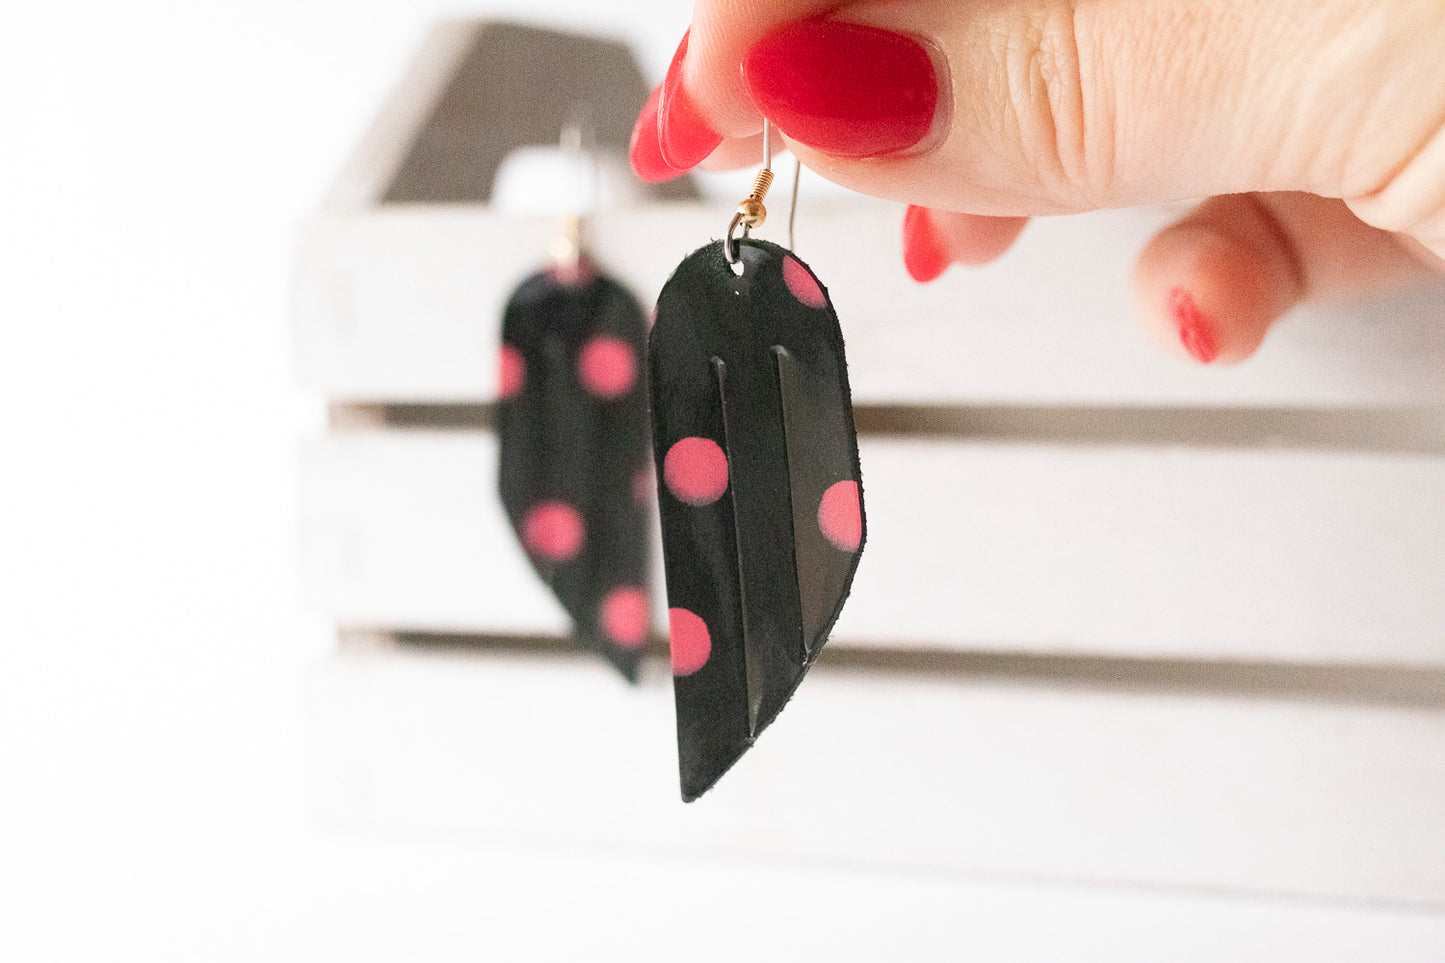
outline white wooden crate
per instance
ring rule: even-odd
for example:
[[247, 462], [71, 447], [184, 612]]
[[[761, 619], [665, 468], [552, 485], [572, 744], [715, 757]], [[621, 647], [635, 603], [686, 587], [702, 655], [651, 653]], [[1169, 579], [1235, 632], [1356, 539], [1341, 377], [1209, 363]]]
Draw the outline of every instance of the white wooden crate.
[[828, 862], [901, 870], [963, 871], [1445, 906], [1445, 713], [1437, 680], [1421, 680], [1381, 692], [1360, 678], [1353, 698], [1318, 699], [1311, 683], [1276, 679], [1285, 695], [1179, 683], [1145, 674], [1131, 685], [1075, 679], [1021, 681], [971, 672], [915, 674], [817, 666], [781, 720], [712, 792], [689, 807], [678, 803], [670, 689], [658, 666], [636, 690], [583, 659], [386, 652], [339, 657], [318, 672], [313, 685], [321, 805], [330, 817], [346, 822], [464, 832], [497, 838]]
[[[1256, 360], [1235, 369], [1204, 368], [1161, 355], [1133, 330], [1126, 281], [1133, 254], [1164, 213], [1129, 211], [1038, 221], [1000, 264], [916, 286], [901, 271], [894, 207], [861, 199], [803, 210], [798, 247], [830, 283], [848, 335], [853, 394], [873, 432], [863, 443], [872, 540], [838, 634], [841, 642], [1177, 657], [1437, 664], [1445, 652], [1445, 601], [1430, 589], [1445, 576], [1441, 474], [1445, 450], [1445, 285], [1362, 304], [1304, 308], [1280, 327]], [[555, 221], [502, 215], [475, 204], [382, 204], [392, 178], [467, 55], [474, 25], [443, 26], [322, 211], [303, 228], [297, 253], [297, 337], [302, 376], [344, 405], [488, 403], [494, 398], [500, 314], [511, 287], [543, 258]], [[307, 453], [308, 570], [315, 597], [340, 621], [377, 627], [539, 634], [565, 630], [559, 610], [527, 574], [495, 507], [491, 441], [485, 434], [388, 433], [332, 437]], [[596, 257], [649, 301], [680, 257], [723, 224], [713, 204], [650, 204], [602, 213], [589, 227]], [[1201, 411], [1234, 415], [1201, 436], [1190, 425]], [[1142, 413], [1153, 419], [1144, 444], [1130, 421]], [[1053, 426], [1037, 437], [1022, 410]]]
[[[1445, 666], [1445, 477], [1445, 457], [1380, 453], [1006, 444], [868, 435], [860, 443], [871, 535], [848, 603], [833, 635], [836, 645], [1067, 653], [1156, 658]], [[303, 462], [306, 553], [312, 597], [345, 624], [437, 631], [555, 635], [567, 630], [561, 608], [531, 573], [496, 498], [496, 441], [484, 431], [380, 431], [341, 432], [307, 446]], [[665, 624], [659, 576], [658, 624]]]
[[[671, 850], [1279, 894], [1445, 908], [1439, 853], [1445, 819], [1445, 408], [1445, 288], [1435, 286], [1365, 303], [1301, 309], [1272, 333], [1259, 358], [1235, 369], [1200, 368], [1159, 354], [1134, 330], [1126, 283], [1134, 252], [1171, 211], [1114, 212], [1035, 223], [999, 264], [914, 286], [899, 263], [898, 209], [874, 201], [806, 203], [799, 215], [798, 250], [828, 284], [844, 325], [859, 423], [871, 538], [830, 652], [780, 722], [711, 796], [686, 810], [676, 801], [671, 712], [662, 679], [628, 691], [597, 666], [535, 651], [490, 657], [346, 649], [318, 672], [313, 689], [319, 795], [328, 814], [349, 822]], [[477, 204], [381, 204], [389, 183], [470, 50], [474, 24], [442, 27], [323, 209], [301, 228], [296, 259], [296, 333], [300, 375], [333, 403], [333, 429], [303, 450], [303, 548], [308, 596], [352, 637], [419, 633], [560, 638], [567, 624], [508, 534], [495, 494], [495, 445], [489, 429], [501, 308], [512, 287], [543, 260], [555, 222], [503, 215]], [[722, 229], [726, 207], [662, 202], [604, 214], [590, 228], [597, 259], [649, 302], [681, 256]], [[979, 652], [994, 653], [987, 678], [968, 674]]]
[[[1445, 287], [1426, 288], [1369, 304], [1302, 308], [1276, 330], [1258, 358], [1233, 369], [1207, 368], [1162, 355], [1136, 330], [1127, 285], [1134, 254], [1167, 215], [1158, 211], [1121, 211], [1038, 221], [1029, 227], [1013, 252], [986, 269], [954, 270], [930, 285], [918, 285], [906, 277], [900, 257], [901, 207], [861, 199], [823, 202], [799, 212], [798, 252], [828, 286], [847, 340], [851, 384], [857, 404], [947, 404], [1333, 407], [1441, 404], [1445, 387]], [[303, 379], [337, 398], [397, 401], [487, 401], [495, 398], [496, 353], [503, 305], [513, 287], [544, 260], [556, 220], [502, 216], [474, 206], [392, 207], [322, 212], [304, 226], [299, 245], [296, 291], [298, 352]], [[692, 202], [605, 213], [588, 227], [598, 261], [649, 303], [682, 257], [724, 230], [728, 208]]]

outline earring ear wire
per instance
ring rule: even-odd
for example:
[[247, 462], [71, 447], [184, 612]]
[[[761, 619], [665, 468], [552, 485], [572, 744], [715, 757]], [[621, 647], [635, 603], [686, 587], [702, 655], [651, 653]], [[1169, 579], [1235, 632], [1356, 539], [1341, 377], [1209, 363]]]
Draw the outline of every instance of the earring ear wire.
[[801, 171], [801, 161], [795, 155], [794, 160], [793, 182], [790, 200], [787, 234], [789, 250], [796, 251], [794, 230], [799, 198], [799, 183]]
[[[584, 211], [585, 203], [578, 203], [578, 209], [564, 217], [561, 229], [549, 244], [549, 253], [556, 266], [564, 271], [576, 272], [583, 258]], [[582, 126], [577, 121], [566, 125], [559, 135], [559, 148], [568, 159], [574, 162], [580, 180], [591, 180], [591, 184], [583, 184], [582, 196], [595, 195], [597, 178], [592, 154], [585, 144]]]
[[750, 192], [737, 207], [730, 221], [724, 240], [724, 254], [729, 264], [737, 265], [738, 261], [735, 239], [739, 236], [750, 237], [751, 229], [765, 223], [767, 211], [763, 201], [773, 181], [771, 137], [771, 123], [765, 119], [763, 129], [763, 165], [755, 176]]
[[[765, 119], [763, 130], [763, 166], [755, 175], [749, 194], [739, 204], [730, 221], [724, 240], [724, 255], [729, 264], [736, 265], [738, 260], [736, 239], [750, 237], [752, 229], [766, 222], [767, 210], [763, 202], [775, 178], [772, 168], [772, 124]], [[788, 247], [791, 251], [794, 246], [794, 228], [798, 198], [798, 189], [801, 167], [800, 161], [795, 156], [793, 181], [788, 220]]]

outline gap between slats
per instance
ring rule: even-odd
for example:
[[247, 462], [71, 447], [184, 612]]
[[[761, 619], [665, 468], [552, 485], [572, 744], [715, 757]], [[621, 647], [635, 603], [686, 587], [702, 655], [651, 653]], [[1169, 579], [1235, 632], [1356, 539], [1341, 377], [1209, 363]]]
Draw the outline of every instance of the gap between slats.
[[[1257, 408], [1013, 407], [939, 407], [867, 405], [855, 408], [855, 421], [860, 434], [944, 438], [1072, 446], [1191, 447], [1445, 455], [1445, 406], [1331, 410]], [[339, 403], [330, 406], [330, 424], [336, 430], [391, 428], [402, 430], [490, 430], [494, 427], [495, 406], [489, 404]]]
[[[834, 670], [864, 675], [925, 676], [936, 680], [990, 678], [1014, 682], [1105, 692], [1165, 693], [1430, 709], [1445, 708], [1445, 669], [1359, 665], [1247, 662], [1048, 655], [989, 651], [952, 652], [929, 648], [879, 648], [826, 646], [818, 663]], [[564, 637], [472, 634], [344, 628], [338, 633], [342, 652], [393, 651], [504, 654], [590, 659]], [[654, 674], [666, 672], [666, 640], [655, 636], [644, 650]]]

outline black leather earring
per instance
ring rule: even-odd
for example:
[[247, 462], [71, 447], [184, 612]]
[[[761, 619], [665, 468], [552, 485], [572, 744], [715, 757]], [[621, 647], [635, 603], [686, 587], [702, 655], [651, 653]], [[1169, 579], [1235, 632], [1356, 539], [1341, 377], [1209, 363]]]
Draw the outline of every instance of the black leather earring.
[[815, 661], [846, 599], [865, 539], [860, 469], [841, 329], [826, 290], [811, 270], [788, 249], [747, 236], [766, 215], [761, 201], [773, 177], [765, 127], [765, 165], [722, 239], [703, 246], [681, 262], [660, 294], [649, 347], [654, 450], [657, 454], [682, 795], [689, 802], [710, 788], [775, 718]]
[[580, 644], [601, 654], [629, 680], [636, 681], [640, 653], [652, 631], [648, 556], [652, 489], [642, 357], [648, 326], [638, 302], [623, 285], [603, 274], [582, 251], [574, 219], [570, 248], [552, 266], [525, 279], [508, 301], [503, 322], [499, 400], [496, 418], [501, 499], [513, 530], [536, 571], [567, 611]]

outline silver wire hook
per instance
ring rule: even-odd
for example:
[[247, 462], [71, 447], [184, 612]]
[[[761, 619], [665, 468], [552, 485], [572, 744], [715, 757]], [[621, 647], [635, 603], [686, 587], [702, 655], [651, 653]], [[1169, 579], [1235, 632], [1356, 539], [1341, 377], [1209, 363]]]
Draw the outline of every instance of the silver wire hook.
[[792, 189], [790, 202], [787, 233], [788, 239], [788, 248], [791, 252], [796, 250], [794, 230], [799, 196], [799, 184], [801, 169], [801, 161], [795, 155]]

